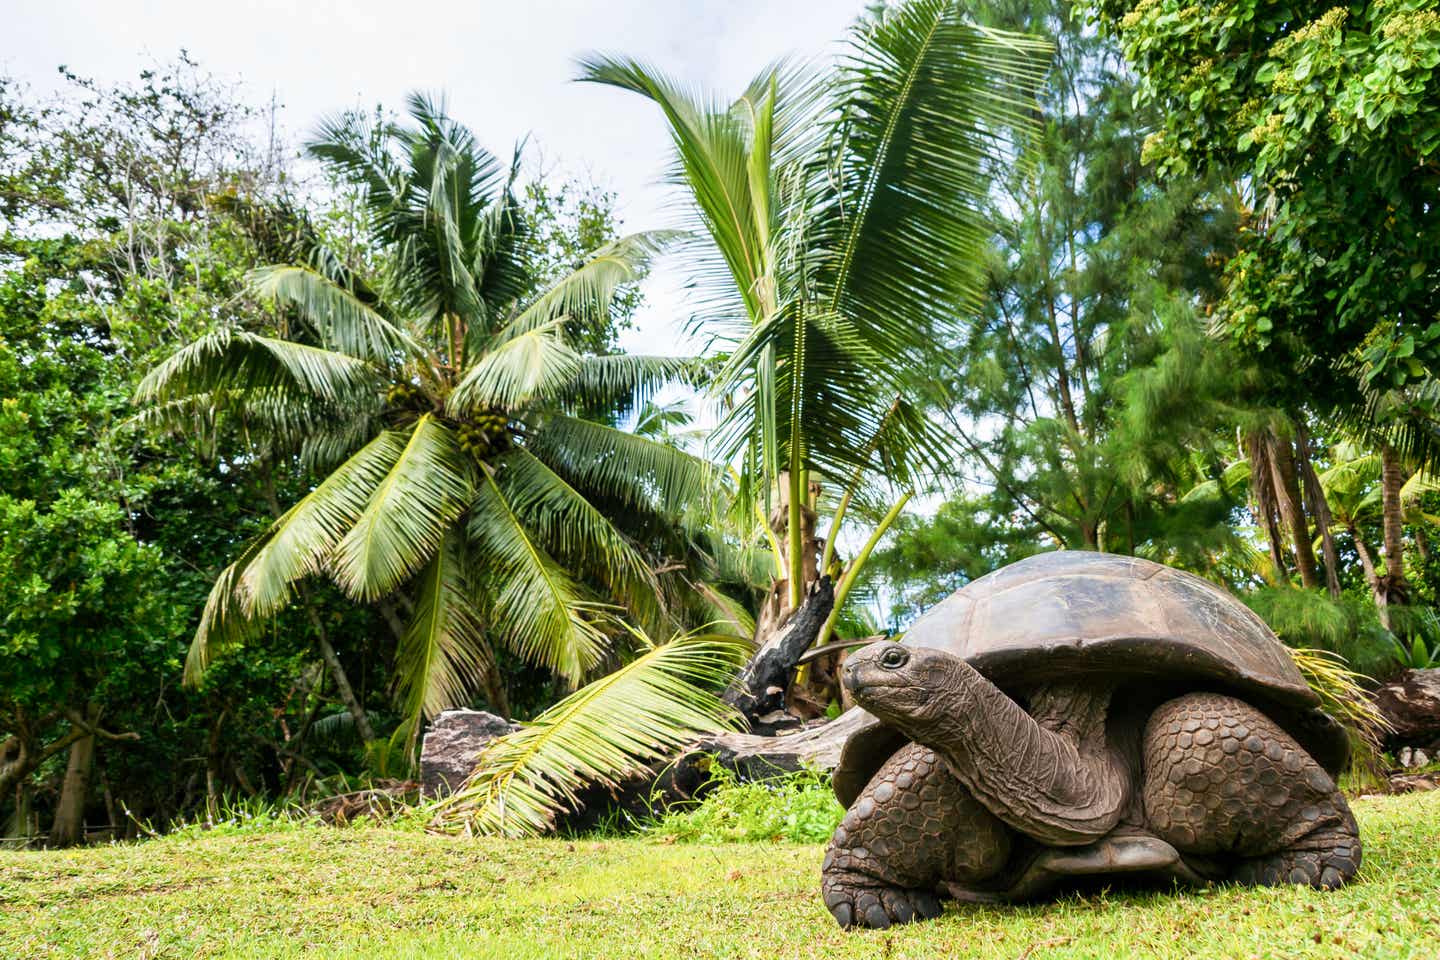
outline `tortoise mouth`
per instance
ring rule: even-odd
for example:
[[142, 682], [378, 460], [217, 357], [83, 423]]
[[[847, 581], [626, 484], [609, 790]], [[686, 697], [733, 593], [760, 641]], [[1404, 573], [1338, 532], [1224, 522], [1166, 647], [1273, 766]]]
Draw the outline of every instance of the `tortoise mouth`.
[[902, 691], [914, 691], [915, 685], [912, 678], [888, 669], [868, 664], [855, 668], [847, 667], [844, 677], [844, 684], [857, 702], [868, 707], [876, 695], [883, 695], [888, 698]]

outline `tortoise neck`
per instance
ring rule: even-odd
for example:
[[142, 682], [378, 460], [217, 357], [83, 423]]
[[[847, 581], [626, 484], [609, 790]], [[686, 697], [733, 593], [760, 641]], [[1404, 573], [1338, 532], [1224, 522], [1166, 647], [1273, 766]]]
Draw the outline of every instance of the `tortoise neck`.
[[1102, 683], [1058, 683], [1042, 685], [1033, 689], [1028, 697], [1029, 713], [1041, 727], [1067, 737], [1083, 749], [1101, 747], [1106, 741], [1106, 723], [1114, 688]]

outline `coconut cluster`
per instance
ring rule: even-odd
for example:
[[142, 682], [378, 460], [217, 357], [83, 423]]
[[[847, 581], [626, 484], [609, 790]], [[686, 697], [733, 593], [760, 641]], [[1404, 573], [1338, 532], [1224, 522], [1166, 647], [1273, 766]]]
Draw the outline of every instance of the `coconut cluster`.
[[421, 408], [428, 405], [427, 397], [418, 387], [409, 383], [401, 382], [393, 384], [386, 392], [386, 402], [388, 406], [399, 408]]
[[481, 414], [459, 426], [457, 430], [460, 446], [464, 451], [477, 459], [485, 459], [503, 452], [510, 447], [510, 435], [508, 427], [508, 418], [500, 412], [492, 410]]

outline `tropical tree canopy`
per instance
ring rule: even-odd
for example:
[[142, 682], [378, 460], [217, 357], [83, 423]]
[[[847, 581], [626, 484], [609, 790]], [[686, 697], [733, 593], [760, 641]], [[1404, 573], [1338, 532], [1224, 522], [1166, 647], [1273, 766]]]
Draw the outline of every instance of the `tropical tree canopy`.
[[297, 246], [305, 256], [253, 272], [253, 289], [294, 321], [284, 337], [262, 336], [225, 324], [175, 352], [142, 380], [136, 397], [178, 425], [199, 413], [224, 410], [270, 441], [294, 446], [329, 475], [290, 507], [221, 574], [213, 588], [187, 660], [187, 678], [196, 681], [215, 657], [290, 602], [306, 576], [324, 575], [357, 602], [397, 599], [408, 615], [397, 653], [396, 685], [406, 718], [419, 718], [468, 701], [495, 669], [494, 643], [577, 684], [613, 651], [606, 605], [619, 606], [641, 623], [662, 629], [672, 621], [650, 563], [596, 500], [621, 505], [630, 517], [676, 517], [709, 490], [714, 472], [695, 457], [578, 412], [623, 412], [664, 381], [686, 377], [689, 364], [677, 358], [581, 354], [566, 338], [566, 323], [607, 310], [618, 289], [640, 277], [666, 237], [655, 233], [623, 237], [586, 256], [577, 268], [542, 287], [534, 282], [516, 190], [519, 161], [503, 165], [434, 102], [418, 94], [410, 99], [408, 127], [346, 114], [323, 125], [308, 152], [362, 196], [369, 232], [364, 267], [355, 267], [313, 235]]
[[[1025, 124], [1044, 65], [1045, 43], [974, 25], [960, 4], [943, 0], [911, 0], [859, 21], [835, 67], [823, 71], [787, 62], [765, 69], [732, 104], [694, 91], [654, 67], [623, 56], [593, 55], [581, 61], [581, 79], [635, 91], [661, 108], [675, 148], [670, 177], [688, 200], [691, 263], [701, 297], [698, 324], [729, 349], [712, 389], [727, 408], [712, 438], [712, 455], [738, 467], [740, 500], [771, 539], [777, 581], [760, 629], [782, 622], [828, 565], [840, 522], [851, 502], [890, 522], [926, 472], [945, 463], [950, 437], [920, 410], [912, 377], [929, 351], [971, 321], [983, 297], [979, 257], [987, 238], [981, 214], [995, 165], [1008, 157], [1002, 132]], [[823, 561], [813, 523], [826, 489], [844, 494], [823, 504], [834, 512]], [[854, 563], [836, 593], [838, 611], [860, 564]]]

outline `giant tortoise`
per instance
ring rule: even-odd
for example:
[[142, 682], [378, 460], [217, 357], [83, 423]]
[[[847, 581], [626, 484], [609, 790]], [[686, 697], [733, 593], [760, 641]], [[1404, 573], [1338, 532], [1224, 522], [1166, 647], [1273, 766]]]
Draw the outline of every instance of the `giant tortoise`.
[[1348, 756], [1348, 736], [1325, 712], [1281, 643], [1260, 619], [1226, 592], [1196, 576], [1143, 559], [1062, 550], [1025, 559], [968, 584], [917, 621], [902, 643], [874, 642], [846, 660], [842, 680], [867, 717], [845, 744], [833, 787], [847, 811], [831, 842], [823, 866], [823, 900], [841, 926], [881, 927], [939, 915], [942, 898], [987, 902], [1032, 899], [1079, 875], [1147, 874], [1193, 884], [1218, 880], [1335, 888], [1356, 874], [1362, 854], [1356, 823], [1334, 780]]

